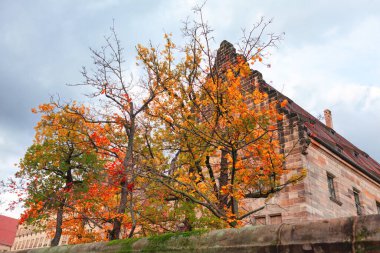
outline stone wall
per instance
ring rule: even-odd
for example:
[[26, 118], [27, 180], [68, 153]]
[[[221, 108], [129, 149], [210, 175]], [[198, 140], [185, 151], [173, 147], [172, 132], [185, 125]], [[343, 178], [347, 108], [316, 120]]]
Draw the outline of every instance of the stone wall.
[[[304, 165], [308, 171], [308, 175], [304, 182], [306, 187], [308, 211], [310, 214], [309, 220], [325, 218], [347, 217], [348, 216], [357, 215], [357, 211], [355, 203], [353, 189], [358, 189], [361, 208], [363, 214], [377, 214], [379, 211], [376, 203], [380, 204], [380, 184], [362, 173], [360, 171], [344, 161], [314, 140], [308, 148], [308, 153], [304, 158]], [[327, 177], [328, 172], [334, 179], [334, 186], [336, 194], [336, 199], [330, 199]]]
[[303, 252], [314, 253], [371, 253], [380, 252], [380, 215], [372, 215], [368, 216], [358, 216], [347, 218], [333, 219], [315, 222], [306, 222], [298, 224], [288, 224], [261, 226], [251, 226], [238, 229], [231, 229], [217, 230], [205, 233], [199, 232], [195, 232], [176, 234], [167, 234], [154, 237], [138, 239], [129, 239], [110, 242], [86, 244], [69, 246], [61, 246], [49, 248], [18, 251], [18, 253], [71, 253], [106, 252], [110, 253], [117, 252], [178, 252], [185, 253], [189, 252], [208, 253], [222, 253], [226, 252], [231, 253], [265, 253], [299, 253]]
[[[300, 220], [307, 220], [309, 215], [306, 203], [305, 186], [304, 180], [294, 185], [289, 185], [281, 191], [275, 194], [271, 199], [267, 200], [263, 199], [259, 200], [247, 200], [247, 205], [251, 209], [255, 209], [260, 206], [266, 205], [264, 209], [254, 214], [254, 218], [261, 220], [257, 223], [263, 224], [263, 218], [266, 224], [274, 224], [279, 223], [279, 219], [283, 222], [296, 222]], [[301, 173], [301, 170], [305, 168], [304, 163], [304, 145], [303, 147], [304, 133], [302, 127], [300, 124], [300, 120], [296, 114], [284, 114], [284, 119], [280, 122], [278, 134], [282, 145], [282, 152], [287, 156], [285, 166], [285, 168], [290, 170], [289, 174], [283, 176], [282, 180], [284, 181], [291, 177], [294, 173]], [[277, 93], [273, 93], [271, 99], [279, 99]], [[250, 223], [256, 223], [251, 216], [251, 218]], [[274, 221], [273, 217], [277, 217]]]
[[[260, 218], [266, 217], [266, 224], [271, 224], [271, 215], [276, 214], [281, 214], [283, 222], [296, 222], [299, 220], [307, 220], [312, 221], [329, 218], [347, 217], [357, 215], [357, 209], [354, 198], [354, 188], [358, 191], [360, 202], [360, 207], [363, 215], [374, 214], [380, 214], [380, 184], [361, 172], [356, 168], [346, 162], [314, 140], [310, 139], [311, 143], [307, 148], [307, 154], [302, 154], [302, 147], [299, 145], [287, 159], [287, 167], [299, 169], [301, 167], [307, 169], [307, 176], [303, 181], [295, 185], [291, 185], [287, 187], [268, 202], [268, 207], [255, 215]], [[336, 199], [330, 198], [327, 175], [333, 176]], [[296, 141], [295, 136], [290, 133], [286, 133], [285, 138], [286, 148], [290, 146]]]
[[[303, 169], [307, 169], [308, 175], [304, 181], [287, 187], [273, 197], [269, 201], [264, 199], [256, 200], [248, 199], [244, 201], [250, 211], [266, 205], [264, 209], [244, 221], [252, 224], [259, 223], [272, 224], [282, 222], [296, 222], [300, 220], [315, 220], [325, 218], [345, 217], [357, 214], [355, 205], [353, 189], [355, 188], [359, 193], [363, 214], [371, 214], [380, 213], [380, 183], [365, 175], [348, 163], [343, 161], [338, 155], [328, 151], [316, 142], [309, 133], [305, 126], [305, 121], [309, 124], [316, 124], [318, 120], [294, 103], [289, 100], [289, 107], [283, 108], [277, 108], [284, 114], [284, 119], [278, 122], [278, 136], [282, 146], [280, 151], [287, 155], [285, 167], [293, 171], [289, 174], [284, 176], [284, 181], [294, 173], [298, 173]], [[255, 87], [259, 87], [263, 91], [267, 93], [269, 101], [281, 101], [287, 98], [265, 82], [260, 72], [253, 70], [251, 74], [242, 80], [242, 89], [247, 92], [252, 92]], [[223, 73], [224, 69], [232, 63], [237, 61], [237, 57], [241, 57], [231, 43], [223, 41], [217, 53], [215, 68]], [[327, 173], [333, 176], [336, 193], [336, 199], [330, 199], [329, 189], [327, 179]], [[310, 142], [314, 143], [309, 147]]]
[[[304, 181], [297, 184], [288, 186], [269, 200], [245, 200], [250, 211], [266, 205], [264, 209], [252, 216], [245, 222], [250, 223], [271, 224], [281, 222], [296, 222], [300, 220], [316, 220], [326, 218], [346, 217], [357, 214], [354, 196], [354, 189], [358, 192], [362, 214], [373, 214], [380, 213], [380, 182], [363, 174], [359, 169], [354, 167], [340, 158], [339, 154], [335, 154], [322, 146], [311, 136], [305, 128], [305, 122], [316, 124], [317, 119], [289, 100], [290, 108], [278, 108], [284, 113], [284, 119], [278, 122], [278, 136], [282, 145], [282, 152], [287, 155], [285, 167], [299, 173], [303, 169], [307, 169], [307, 176]], [[247, 92], [252, 92], [255, 86], [267, 93], [270, 101], [276, 100], [281, 102], [286, 97], [265, 82], [258, 71], [253, 70], [251, 75], [242, 81], [242, 87]], [[229, 42], [223, 41], [217, 54], [216, 67], [222, 69], [231, 62], [235, 62], [237, 56], [235, 48]], [[327, 173], [334, 178], [334, 184], [337, 198], [331, 199], [327, 179]], [[284, 175], [284, 180], [292, 175]]]
[[[307, 219], [308, 214], [308, 210], [306, 206], [305, 186], [303, 182], [294, 185], [290, 185], [280, 192], [275, 194], [269, 201], [265, 199], [248, 199], [244, 200], [245, 206], [248, 210], [254, 210], [265, 205], [265, 208], [243, 221], [248, 224], [277, 224], [283, 222], [294, 222], [303, 219]], [[304, 145], [307, 138], [300, 119], [298, 115], [283, 109], [284, 119], [277, 123], [277, 133], [282, 146], [280, 152], [284, 153], [287, 157], [285, 167], [292, 171], [282, 179], [285, 180], [290, 177], [295, 173], [300, 173], [304, 167], [303, 160], [303, 156], [306, 146]], [[255, 87], [259, 87], [261, 91], [268, 93], [268, 101], [281, 101], [286, 98], [280, 93], [265, 83], [260, 72], [253, 70], [251, 75], [241, 80], [242, 88], [245, 92], [253, 92]], [[235, 52], [236, 50], [231, 43], [223, 40], [217, 53], [215, 68], [222, 72], [229, 65], [237, 61], [237, 57], [243, 57]], [[251, 100], [246, 102], [251, 105]]]

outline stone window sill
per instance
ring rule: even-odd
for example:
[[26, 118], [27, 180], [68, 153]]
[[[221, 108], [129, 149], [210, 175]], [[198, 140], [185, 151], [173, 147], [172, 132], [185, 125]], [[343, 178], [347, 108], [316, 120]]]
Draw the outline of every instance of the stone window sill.
[[342, 202], [336, 199], [337, 198], [330, 197], [330, 200], [334, 202], [340, 206], [342, 205]]

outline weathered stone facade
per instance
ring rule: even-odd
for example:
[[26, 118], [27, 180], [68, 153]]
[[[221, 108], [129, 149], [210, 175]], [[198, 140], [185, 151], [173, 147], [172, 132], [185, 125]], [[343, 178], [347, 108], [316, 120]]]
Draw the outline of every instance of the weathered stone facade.
[[[303, 158], [304, 164], [308, 171], [308, 175], [304, 182], [306, 191], [309, 219], [331, 218], [342, 217], [357, 215], [357, 210], [354, 198], [354, 189], [358, 190], [362, 214], [374, 214], [378, 213], [378, 205], [380, 201], [380, 184], [355, 168], [337, 156], [327, 149], [321, 144], [313, 140], [308, 149], [308, 154]], [[336, 199], [330, 199], [328, 188], [327, 177], [328, 173], [334, 177], [334, 183], [336, 194]]]
[[[285, 167], [299, 173], [303, 169], [307, 169], [307, 176], [303, 181], [295, 185], [290, 185], [266, 202], [262, 200], [248, 200], [247, 204], [252, 210], [266, 203], [266, 208], [252, 217], [249, 223], [270, 224], [285, 222], [291, 223], [303, 220], [315, 220], [327, 218], [346, 217], [358, 214], [358, 207], [362, 214], [377, 214], [380, 210], [380, 165], [365, 153], [346, 140], [332, 129], [332, 119], [330, 110], [325, 110], [326, 125], [304, 110], [291, 100], [269, 85], [264, 81], [260, 72], [254, 70], [250, 77], [243, 81], [243, 88], [248, 92], [252, 92], [255, 86], [268, 94], [269, 100], [276, 100], [281, 101], [287, 98], [289, 102], [287, 108], [278, 108], [284, 113], [284, 119], [278, 122], [278, 136], [282, 144], [282, 152], [287, 155]], [[223, 40], [217, 54], [216, 68], [222, 68], [230, 62], [235, 62], [238, 55], [233, 45]], [[293, 175], [289, 173], [284, 179]], [[329, 179], [331, 184], [334, 187], [329, 187]], [[355, 194], [358, 201], [355, 203]]]

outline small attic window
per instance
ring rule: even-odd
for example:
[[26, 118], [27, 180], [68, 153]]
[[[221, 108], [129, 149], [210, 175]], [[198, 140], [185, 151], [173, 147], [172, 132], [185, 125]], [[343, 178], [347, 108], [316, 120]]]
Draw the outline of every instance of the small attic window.
[[343, 148], [339, 145], [337, 144], [336, 146], [336, 150], [341, 153], [343, 152]]
[[337, 132], [335, 130], [331, 129], [330, 128], [330, 131], [333, 135]]
[[355, 151], [353, 151], [353, 153], [355, 157], [359, 157], [359, 153]]

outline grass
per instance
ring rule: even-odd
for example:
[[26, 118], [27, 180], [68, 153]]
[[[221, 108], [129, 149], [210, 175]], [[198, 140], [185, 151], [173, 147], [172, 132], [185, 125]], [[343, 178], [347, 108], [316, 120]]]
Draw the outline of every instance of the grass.
[[[148, 243], [142, 250], [142, 252], [153, 252], [162, 250], [166, 250], [167, 248], [166, 242], [173, 238], [187, 238], [187, 237], [200, 235], [206, 232], [206, 230], [196, 230], [192, 231], [173, 233], [168, 233], [157, 235], [151, 236], [147, 238]], [[122, 253], [133, 252], [132, 244], [143, 238], [128, 238], [130, 239], [115, 240], [107, 243], [107, 246], [120, 245], [117, 253]], [[185, 246], [185, 245], [190, 243], [189, 239], [181, 241], [181, 246]], [[187, 245], [190, 246], [192, 245]]]

